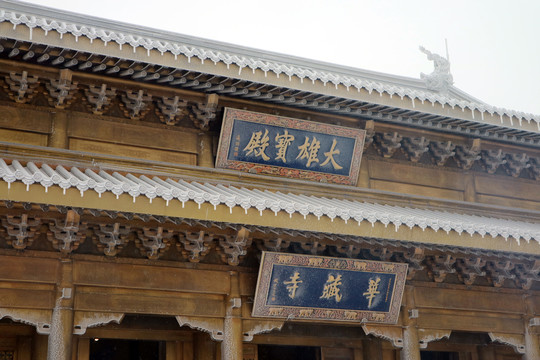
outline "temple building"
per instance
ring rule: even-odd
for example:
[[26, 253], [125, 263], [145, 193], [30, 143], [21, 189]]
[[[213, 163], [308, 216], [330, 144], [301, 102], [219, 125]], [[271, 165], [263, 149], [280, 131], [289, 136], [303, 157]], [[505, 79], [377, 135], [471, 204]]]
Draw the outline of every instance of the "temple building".
[[491, 106], [454, 87], [448, 60], [421, 47], [418, 60], [426, 62], [426, 73], [415, 79], [324, 63], [80, 15], [19, 2], [0, 0], [0, 360], [195, 360], [265, 360], [274, 359], [359, 360], [540, 360], [540, 116]]

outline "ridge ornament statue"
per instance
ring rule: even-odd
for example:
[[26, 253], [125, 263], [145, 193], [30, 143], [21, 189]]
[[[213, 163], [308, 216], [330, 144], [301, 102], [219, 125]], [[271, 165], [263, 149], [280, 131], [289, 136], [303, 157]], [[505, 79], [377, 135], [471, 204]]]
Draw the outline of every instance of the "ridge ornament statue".
[[426, 86], [429, 90], [436, 91], [444, 94], [448, 93], [450, 87], [453, 83], [453, 77], [450, 72], [450, 63], [447, 54], [447, 58], [445, 58], [440, 55], [433, 53], [426, 49], [422, 46], [419, 46], [420, 51], [427, 55], [427, 59], [434, 62], [434, 70], [431, 74], [427, 74], [421, 73], [420, 76], [425, 82]]

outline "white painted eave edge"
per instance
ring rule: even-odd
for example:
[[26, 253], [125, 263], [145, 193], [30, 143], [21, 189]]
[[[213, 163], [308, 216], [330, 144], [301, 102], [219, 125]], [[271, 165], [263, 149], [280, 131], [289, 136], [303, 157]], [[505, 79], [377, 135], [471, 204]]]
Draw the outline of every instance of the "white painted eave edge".
[[[150, 50], [158, 50], [161, 54], [170, 53], [176, 57], [182, 55], [188, 58], [196, 57], [202, 61], [209, 60], [216, 64], [220, 62], [229, 65], [234, 64], [240, 68], [239, 72], [246, 68], [274, 73], [278, 76], [284, 74], [290, 79], [297, 77], [301, 80], [321, 81], [325, 85], [330, 83], [336, 86], [342, 85], [348, 88], [364, 89], [369, 92], [376, 91], [381, 94], [385, 92], [392, 96], [397, 95], [402, 99], [406, 96], [414, 100], [431, 102], [480, 112], [483, 119], [484, 113], [496, 114], [501, 117], [506, 116], [517, 119], [520, 127], [523, 120], [536, 122], [540, 132], [540, 116], [532, 114], [454, 98], [435, 93], [368, 79], [371, 75], [377, 77], [383, 77], [399, 82], [399, 77], [303, 59], [250, 49], [213, 41], [166, 32], [149, 29], [145, 31], [128, 24], [122, 24], [122, 29], [112, 21], [60, 11], [28, 4], [2, 0], [0, 4], [0, 22], [10, 21], [14, 27], [22, 25], [30, 29], [30, 41], [33, 28], [38, 27], [46, 32], [55, 31], [61, 35], [69, 33], [77, 39], [84, 36], [91, 40], [100, 39], [105, 43], [114, 42], [121, 47], [126, 44], [132, 46], [134, 51], [141, 46], [150, 54]], [[100, 23], [101, 27], [88, 24], [88, 22]], [[133, 31], [132, 33], [122, 30], [125, 28]], [[42, 15], [38, 13], [48, 13], [50, 16]], [[295, 58], [300, 64], [292, 62]]]
[[366, 221], [373, 225], [378, 222], [386, 226], [393, 225], [396, 231], [402, 226], [439, 231], [475, 234], [514, 239], [519, 243], [523, 240], [530, 242], [531, 238], [540, 244], [540, 224], [504, 219], [415, 208], [379, 204], [277, 192], [273, 191], [186, 181], [154, 177], [150, 178], [144, 175], [137, 176], [130, 174], [122, 175], [116, 172], [97, 171], [73, 167], [67, 169], [61, 166], [39, 165], [29, 161], [25, 166], [15, 159], [9, 165], [0, 158], [0, 180], [7, 182], [9, 188], [13, 182], [25, 183], [28, 192], [30, 185], [41, 185], [47, 193], [48, 187], [60, 187], [64, 192], [68, 189], [77, 188], [82, 198], [87, 190], [102, 194], [108, 192], [118, 196], [127, 194], [132, 197], [134, 202], [139, 198], [145, 196], [151, 203], [154, 198], [162, 198], [169, 207], [171, 201], [179, 201], [183, 208], [186, 202], [195, 202], [199, 207], [203, 204], [212, 204], [215, 210], [218, 205], [228, 206], [232, 214], [233, 208], [242, 208], [246, 213], [250, 209], [258, 210], [261, 217], [266, 209], [277, 215], [278, 213], [299, 214], [306, 218], [309, 214], [319, 218], [340, 219], [346, 222], [355, 221], [359, 226]]

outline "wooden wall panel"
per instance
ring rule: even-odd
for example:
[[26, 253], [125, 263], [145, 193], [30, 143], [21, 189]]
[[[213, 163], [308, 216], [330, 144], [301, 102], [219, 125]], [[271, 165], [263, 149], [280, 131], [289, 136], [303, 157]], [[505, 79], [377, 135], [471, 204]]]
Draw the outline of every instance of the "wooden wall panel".
[[31, 145], [42, 146], [47, 146], [48, 142], [48, 138], [46, 134], [42, 134], [36, 133], [5, 129], [0, 129], [0, 141], [18, 143]]
[[442, 198], [450, 199], [455, 200], [464, 200], [464, 193], [460, 191], [451, 190], [424, 186], [420, 186], [395, 182], [376, 180], [371, 180], [371, 188], [378, 190], [388, 191], [407, 194], [411, 194], [423, 196]]
[[52, 116], [50, 112], [41, 111], [32, 109], [20, 108], [13, 106], [0, 105], [0, 128], [24, 131], [36, 133], [47, 134], [51, 132], [51, 122]]
[[420, 310], [420, 315], [417, 321], [418, 328], [431, 329], [450, 329], [456, 331], [500, 332], [515, 334], [523, 334], [523, 320], [519, 317], [512, 318], [499, 316], [482, 316], [481, 313], [473, 315], [469, 314], [468, 315], [456, 313], [452, 314], [448, 313], [444, 314], [442, 313], [428, 312]]
[[[50, 290], [41, 289], [33, 289], [29, 288], [25, 289], [21, 288], [10, 288], [0, 287], [0, 307], [9, 308], [41, 309], [51, 309], [54, 307], [55, 295], [54, 289], [52, 286]], [[31, 287], [33, 284], [26, 284]]]
[[48, 259], [31, 257], [15, 256], [0, 256], [0, 280], [32, 282], [55, 283], [57, 278], [59, 262], [57, 259]]
[[402, 163], [369, 159], [369, 170], [371, 179], [375, 179], [391, 181], [408, 184], [421, 185], [431, 187], [442, 188], [463, 191], [465, 186], [463, 177], [459, 172], [446, 170], [442, 167], [432, 168], [416, 166], [411, 163]]
[[501, 197], [514, 198], [535, 201], [540, 201], [540, 182], [536, 182], [518, 179], [508, 176], [509, 177], [499, 176], [484, 176], [480, 175], [475, 177], [475, 187], [478, 194], [483, 194]]
[[224, 301], [222, 296], [195, 294], [184, 294], [171, 292], [149, 291], [140, 290], [110, 289], [91, 287], [83, 287], [79, 286], [75, 295], [74, 302], [74, 309], [80, 311], [117, 312], [137, 314], [178, 315], [191, 315], [220, 317], [225, 316]]
[[78, 139], [69, 139], [69, 149], [71, 150], [95, 153], [129, 157], [134, 158], [182, 164], [193, 165], [197, 165], [197, 155], [188, 153], [167, 151], [153, 149], [134, 146], [123, 145]]
[[230, 283], [228, 273], [223, 271], [198, 270], [169, 267], [137, 265], [128, 264], [106, 263], [100, 263], [77, 261], [74, 265], [74, 283], [78, 285], [85, 285], [122, 288], [128, 288], [191, 292], [221, 294], [228, 294]]
[[197, 134], [186, 129], [185, 131], [171, 130], [164, 128], [158, 128], [147, 126], [141, 126], [100, 120], [90, 117], [87, 118], [82, 117], [70, 120], [68, 134], [69, 137], [90, 140], [143, 147], [184, 152], [196, 154], [198, 151]]
[[441, 289], [414, 287], [414, 293], [415, 305], [421, 308], [423, 307], [437, 309], [455, 309], [475, 311], [487, 311], [513, 313], [525, 313], [525, 305], [523, 298], [520, 294], [514, 294], [487, 292], [469, 290], [447, 289]]

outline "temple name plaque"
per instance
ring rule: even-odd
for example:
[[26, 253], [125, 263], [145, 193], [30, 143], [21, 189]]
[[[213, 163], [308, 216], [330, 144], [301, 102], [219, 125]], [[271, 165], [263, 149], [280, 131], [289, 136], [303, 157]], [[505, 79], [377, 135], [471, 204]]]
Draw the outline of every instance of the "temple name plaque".
[[345, 127], [241, 110], [226, 108], [221, 132], [216, 161], [216, 167], [261, 174], [275, 175], [324, 182], [351, 185], [356, 185], [359, 171], [365, 135], [365, 130]]
[[281, 318], [303, 320], [365, 322], [391, 324], [397, 323], [407, 272], [407, 264], [340, 258], [269, 252], [263, 252], [259, 273], [252, 316], [258, 317]]

